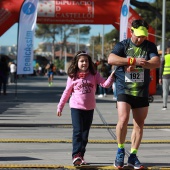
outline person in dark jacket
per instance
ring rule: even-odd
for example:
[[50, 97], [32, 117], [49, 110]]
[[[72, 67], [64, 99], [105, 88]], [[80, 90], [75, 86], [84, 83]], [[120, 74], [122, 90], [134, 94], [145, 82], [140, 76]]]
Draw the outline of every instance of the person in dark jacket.
[[7, 80], [8, 79], [9, 69], [8, 65], [6, 61], [5, 57], [1, 57], [0, 62], [0, 93], [1, 95], [1, 90], [3, 85], [3, 94], [6, 95]]

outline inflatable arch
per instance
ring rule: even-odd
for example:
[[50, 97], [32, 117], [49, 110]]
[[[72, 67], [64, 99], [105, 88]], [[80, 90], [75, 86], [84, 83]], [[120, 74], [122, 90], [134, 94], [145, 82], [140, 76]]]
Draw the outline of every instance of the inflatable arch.
[[[120, 13], [123, 0], [67, 0], [39, 0], [38, 9], [37, 23], [48, 24], [104, 24], [112, 24], [115, 28], [119, 30], [120, 17]], [[25, 0], [0, 0], [0, 36], [4, 34], [11, 26], [19, 21], [19, 16], [21, 7], [24, 1]], [[128, 38], [130, 35], [130, 29], [131, 22], [135, 19], [142, 19], [131, 7], [130, 9], [128, 31]], [[149, 34], [148, 39], [153, 42], [155, 42], [155, 36], [154, 38], [155, 31], [151, 26], [149, 29]]]
[[[48, 24], [105, 24], [112, 24], [119, 31], [120, 15], [122, 4], [124, 0], [39, 0], [38, 9], [37, 23]], [[0, 0], [0, 36], [4, 34], [10, 27], [19, 21], [19, 16], [21, 7], [24, 1], [25, 0]], [[131, 24], [134, 19], [142, 19], [132, 8], [129, 9], [128, 30], [127, 36], [130, 37], [130, 30]], [[150, 85], [149, 91], [151, 96], [156, 93], [156, 75], [155, 70], [151, 70], [150, 74], [152, 78]], [[149, 30], [149, 34], [148, 39], [153, 42], [155, 42], [154, 30], [150, 25]]]

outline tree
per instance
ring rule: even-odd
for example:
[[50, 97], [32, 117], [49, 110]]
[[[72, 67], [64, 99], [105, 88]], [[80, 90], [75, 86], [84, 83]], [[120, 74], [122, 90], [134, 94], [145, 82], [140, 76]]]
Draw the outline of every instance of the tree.
[[[155, 2], [151, 3], [144, 2], [140, 2], [136, 0], [131, 0], [130, 3], [131, 5], [135, 7], [134, 10], [145, 20], [155, 29], [156, 38], [156, 42], [162, 41], [162, 4], [163, 3], [162, 0], [155, 0]], [[166, 5], [166, 40], [168, 41], [168, 45], [170, 45], [169, 41], [170, 39], [170, 10], [167, 9], [170, 9], [170, 0], [167, 0]], [[117, 41], [119, 38], [119, 31], [115, 29], [112, 30], [112, 31], [106, 34], [105, 35], [105, 42], [111, 42], [115, 37]]]
[[52, 40], [52, 61], [54, 61], [54, 50], [55, 52], [54, 48], [55, 49], [54, 45], [56, 40], [56, 34], [60, 34], [58, 33], [62, 30], [61, 29], [60, 25], [48, 24], [37, 24], [37, 27], [35, 31], [35, 36], [38, 38], [44, 38], [42, 39]]
[[[71, 25], [65, 24], [64, 25], [58, 24], [37, 24], [37, 27], [35, 31], [35, 35], [37, 38], [41, 38], [52, 41], [52, 59], [54, 62], [54, 56], [55, 48], [56, 38], [60, 40], [62, 42], [61, 46], [62, 52], [64, 51], [64, 47], [68, 46], [67, 45], [67, 39], [72, 35], [73, 35], [77, 34], [75, 29], [71, 29], [72, 27], [76, 28], [76, 25], [70, 24]], [[89, 34], [91, 27], [87, 26], [82, 26], [84, 27], [80, 27], [80, 35], [85, 35]]]
[[73, 27], [72, 26], [69, 33], [69, 37], [74, 36], [76, 36], [78, 41], [80, 42], [81, 41], [86, 41], [88, 39], [86, 35], [88, 35], [90, 32], [91, 27], [89, 26], [84, 26], [80, 27], [76, 25]]
[[105, 35], [105, 42], [111, 42], [114, 38], [114, 41], [118, 41], [119, 39], [119, 31], [115, 29], [112, 30], [112, 31], [106, 34]]
[[[156, 35], [156, 39], [158, 43], [158, 41], [163, 41], [161, 40], [162, 32], [162, 4], [163, 4], [162, 0], [155, 0], [155, 2], [154, 3], [140, 2], [135, 0], [131, 0], [130, 3], [132, 5], [136, 7], [135, 9], [141, 16], [144, 20], [145, 20], [155, 29], [157, 37]], [[166, 34], [166, 39], [167, 41], [170, 37], [170, 10], [167, 9], [170, 9], [170, 1], [168, 0], [166, 0]]]

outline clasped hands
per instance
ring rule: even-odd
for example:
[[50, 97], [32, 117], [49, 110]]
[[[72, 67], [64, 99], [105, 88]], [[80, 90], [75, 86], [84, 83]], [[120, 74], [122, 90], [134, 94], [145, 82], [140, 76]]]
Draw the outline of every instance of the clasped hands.
[[142, 66], [142, 67], [146, 65], [147, 62], [148, 61], [143, 58], [136, 58], [135, 57], [136, 61], [134, 65], [131, 65], [125, 66], [125, 72], [133, 72], [137, 71], [136, 66]]

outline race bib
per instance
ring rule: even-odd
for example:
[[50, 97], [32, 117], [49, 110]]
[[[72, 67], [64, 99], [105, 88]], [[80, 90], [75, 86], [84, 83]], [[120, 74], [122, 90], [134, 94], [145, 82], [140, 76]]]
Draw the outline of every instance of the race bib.
[[135, 71], [129, 72], [125, 72], [125, 82], [144, 82], [144, 69], [142, 68], [136, 68]]

